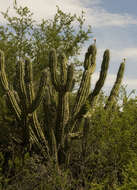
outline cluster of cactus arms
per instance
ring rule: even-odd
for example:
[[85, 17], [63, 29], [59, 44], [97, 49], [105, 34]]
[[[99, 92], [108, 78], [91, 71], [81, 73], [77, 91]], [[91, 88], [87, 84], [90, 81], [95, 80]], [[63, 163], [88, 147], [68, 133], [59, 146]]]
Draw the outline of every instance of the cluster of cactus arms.
[[[73, 107], [70, 110], [70, 101], [69, 99], [73, 89], [74, 85], [74, 68], [73, 64], [69, 65], [67, 62], [67, 57], [63, 54], [58, 54], [54, 48], [49, 53], [49, 68], [42, 73], [39, 89], [35, 97], [34, 92], [32, 74], [32, 66], [31, 62], [27, 58], [24, 63], [20, 61], [17, 63], [16, 76], [16, 83], [13, 90], [9, 88], [9, 84], [5, 73], [4, 64], [4, 56], [2, 51], [0, 51], [0, 76], [2, 85], [7, 95], [9, 102], [17, 117], [17, 119], [24, 129], [25, 132], [24, 137], [29, 141], [31, 133], [32, 138], [39, 142], [39, 148], [42, 141], [44, 141], [49, 150], [50, 154], [54, 154], [58, 162], [64, 162], [63, 158], [67, 159], [70, 139], [80, 135], [78, 126], [77, 128], [77, 121], [84, 119], [88, 123], [88, 119], [90, 111], [93, 108], [99, 94], [104, 84], [107, 75], [109, 64], [110, 56], [109, 49], [105, 50], [103, 57], [100, 74], [99, 78], [92, 92], [90, 94], [90, 83], [93, 72], [94, 73], [96, 66], [96, 56], [97, 52], [96, 45], [96, 41], [89, 47], [85, 56], [83, 73], [80, 85], [76, 95]], [[108, 109], [112, 107], [115, 102], [115, 98], [118, 94], [121, 83], [123, 76], [125, 64], [125, 59], [121, 64], [118, 72], [116, 81], [113, 87], [104, 109]], [[43, 97], [44, 123], [40, 125], [38, 121], [37, 116], [36, 110], [40, 103]], [[83, 130], [85, 135], [87, 133]]]
[[23, 130], [21, 131], [23, 132], [22, 137], [22, 144], [28, 148], [29, 148], [31, 142], [31, 138], [34, 138], [34, 136], [41, 141], [42, 141], [43, 136], [44, 136], [37, 118], [36, 110], [40, 103], [42, 99], [47, 75], [45, 71], [43, 71], [40, 82], [39, 89], [36, 96], [35, 96], [33, 84], [32, 64], [28, 58], [25, 59], [25, 62], [21, 61], [18, 61], [16, 65], [16, 75], [14, 79], [14, 83], [13, 86], [10, 85], [7, 78], [5, 70], [5, 61], [4, 54], [1, 50], [0, 53], [0, 76], [1, 84], [6, 95], [6, 99], [9, 106], [11, 110], [15, 113], [19, 126], [21, 126]]
[[[108, 48], [104, 53], [101, 68], [100, 75], [95, 87], [90, 94], [90, 83], [93, 72], [94, 73], [96, 65], [96, 55], [97, 51], [96, 46], [96, 41], [89, 47], [85, 56], [84, 65], [84, 69], [81, 81], [75, 100], [74, 104], [71, 111], [69, 111], [69, 95], [71, 92], [73, 84], [73, 65], [67, 65], [65, 55], [61, 55], [57, 56], [55, 50], [51, 50], [49, 57], [49, 64], [51, 76], [52, 85], [53, 85], [57, 93], [57, 106], [56, 108], [57, 112], [55, 126], [53, 127], [55, 136], [57, 143], [57, 149], [61, 148], [65, 152], [67, 148], [66, 147], [70, 141], [69, 139], [79, 135], [79, 128], [76, 129], [76, 124], [83, 118], [88, 118], [90, 113], [89, 106], [92, 109], [99, 94], [104, 84], [107, 75], [109, 64], [110, 58], [110, 54]], [[118, 73], [116, 81], [113, 87], [104, 109], [107, 109], [113, 106], [119, 90], [123, 76], [125, 64], [125, 61], [121, 63]], [[57, 65], [60, 65], [61, 68], [60, 71], [57, 69]]]

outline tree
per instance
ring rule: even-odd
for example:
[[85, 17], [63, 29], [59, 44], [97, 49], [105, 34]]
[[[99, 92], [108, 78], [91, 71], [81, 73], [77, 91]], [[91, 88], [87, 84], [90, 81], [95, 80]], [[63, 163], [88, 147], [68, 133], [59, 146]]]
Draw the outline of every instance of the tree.
[[48, 65], [48, 61], [47, 59], [50, 48], [54, 47], [58, 51], [62, 51], [66, 54], [67, 58], [71, 58], [72, 56], [76, 56], [79, 52], [84, 42], [88, 40], [91, 33], [90, 25], [86, 31], [84, 28], [84, 23], [85, 19], [84, 12], [82, 12], [81, 16], [73, 15], [69, 13], [63, 13], [57, 5], [57, 12], [52, 21], [51, 19], [45, 20], [41, 20], [39, 24], [33, 19], [33, 15], [27, 7], [18, 6], [16, 0], [13, 6], [16, 16], [10, 16], [9, 9], [4, 13], [3, 11], [2, 13], [8, 24], [0, 26], [0, 48], [4, 51], [7, 61], [8, 66], [9, 64], [8, 70], [10, 77], [13, 76], [14, 68], [13, 64], [20, 58], [25, 56], [29, 56], [32, 60], [34, 64], [35, 70], [37, 71], [36, 74]]

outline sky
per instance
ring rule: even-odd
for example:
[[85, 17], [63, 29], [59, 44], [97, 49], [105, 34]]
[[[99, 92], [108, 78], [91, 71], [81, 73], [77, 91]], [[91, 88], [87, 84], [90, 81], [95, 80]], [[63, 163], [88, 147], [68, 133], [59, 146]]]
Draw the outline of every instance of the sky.
[[[52, 18], [56, 12], [56, 5], [58, 5], [63, 11], [74, 14], [80, 15], [82, 10], [83, 12], [84, 10], [86, 19], [85, 23], [85, 27], [88, 27], [88, 25], [92, 25], [92, 38], [83, 46], [80, 57], [84, 60], [84, 54], [88, 46], [93, 42], [93, 38], [96, 38], [98, 51], [97, 58], [97, 68], [93, 76], [93, 83], [95, 84], [99, 74], [102, 57], [103, 53], [106, 49], [110, 49], [110, 53], [111, 55], [109, 71], [105, 84], [104, 89], [110, 90], [115, 80], [118, 69], [121, 62], [123, 58], [126, 58], [126, 66], [125, 73], [123, 81], [123, 85], [127, 85], [128, 92], [135, 89], [137, 93], [137, 0], [17, 0], [18, 4], [24, 6], [28, 6], [30, 10], [34, 13], [34, 19], [38, 21], [43, 18], [47, 19]], [[0, 0], [0, 11], [4, 11], [10, 6], [11, 8], [14, 0]], [[0, 22], [2, 23], [4, 22], [2, 16], [0, 16]], [[14, 12], [11, 12], [11, 15], [14, 15]]]

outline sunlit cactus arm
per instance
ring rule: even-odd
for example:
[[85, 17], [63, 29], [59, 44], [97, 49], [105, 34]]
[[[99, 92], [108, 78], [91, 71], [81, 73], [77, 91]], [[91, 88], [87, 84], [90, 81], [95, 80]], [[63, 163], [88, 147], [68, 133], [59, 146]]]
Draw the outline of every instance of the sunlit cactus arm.
[[11, 105], [12, 111], [13, 109], [18, 119], [20, 119], [21, 113], [20, 107], [19, 106], [14, 95], [14, 92], [13, 91], [9, 89], [9, 84], [6, 76], [5, 67], [5, 61], [4, 54], [0, 49], [0, 78], [3, 89], [6, 91], [7, 98], [8, 96], [9, 104]]
[[16, 115], [18, 120], [22, 119], [21, 118], [21, 111], [19, 106], [15, 98], [14, 93], [10, 90], [8, 90], [6, 94], [8, 98], [9, 102], [9, 104], [12, 106], [10, 106], [13, 111], [14, 111]]
[[5, 91], [9, 90], [9, 86], [5, 71], [5, 59], [3, 51], [0, 50], [0, 77], [2, 86]]
[[111, 108], [113, 105], [115, 101], [115, 99], [118, 95], [119, 89], [123, 78], [125, 67], [125, 58], [124, 60], [120, 65], [117, 75], [116, 80], [112, 89], [109, 96], [105, 106], [105, 109]]
[[57, 59], [56, 50], [54, 49], [52, 49], [49, 54], [49, 64], [51, 75], [52, 76], [51, 79], [54, 86], [57, 91], [61, 90], [59, 88], [59, 87], [57, 79]]
[[30, 122], [31, 126], [30, 126], [34, 132], [35, 135], [39, 141], [39, 142], [43, 142], [43, 143], [47, 144], [45, 137], [45, 136], [42, 129], [38, 120], [36, 111], [34, 111], [32, 115], [30, 117]]
[[80, 110], [82, 105], [85, 103], [86, 99], [89, 94], [86, 93], [89, 92], [89, 89], [86, 88], [89, 88], [89, 84], [91, 75], [94, 71], [96, 66], [96, 54], [97, 50], [96, 49], [96, 45], [94, 44], [92, 45], [88, 48], [88, 51], [85, 56], [84, 66], [85, 70], [82, 77], [81, 83], [79, 89], [77, 93], [75, 105], [74, 106], [72, 116], [77, 115], [77, 114]]
[[79, 111], [81, 107], [81, 106], [85, 101], [87, 97], [86, 90], [88, 86], [90, 75], [89, 77], [89, 72], [87, 71], [85, 71], [83, 75], [79, 90], [78, 90], [76, 98], [76, 100], [73, 110], [73, 114], [72, 114], [73, 116], [77, 114]]
[[[77, 93], [76, 99], [72, 111], [70, 120], [69, 120], [65, 129], [65, 134], [72, 133], [74, 127], [76, 123], [77, 116], [81, 110], [81, 109], [86, 102], [86, 100], [89, 94], [90, 82], [91, 76], [93, 73], [95, 69], [96, 65], [96, 52], [97, 54], [96, 44], [94, 43], [93, 45], [89, 46], [87, 53], [85, 55], [84, 66], [85, 70], [84, 70], [82, 78], [79, 89]], [[83, 112], [83, 109], [82, 110]]]
[[37, 94], [30, 107], [28, 110], [29, 113], [31, 113], [35, 111], [40, 104], [42, 100], [44, 92], [46, 82], [47, 78], [47, 72], [45, 71], [43, 71], [42, 74], [40, 81], [39, 88]]
[[109, 65], [110, 57], [110, 55], [109, 50], [107, 50], [104, 52], [103, 59], [101, 67], [100, 75], [98, 80], [93, 91], [89, 96], [88, 99], [89, 103], [91, 106], [92, 107], [94, 103], [94, 101], [97, 97], [99, 95], [100, 91], [102, 88], [105, 82], [106, 78]]
[[[93, 109], [94, 104], [96, 101], [98, 95], [104, 84], [106, 78], [109, 65], [110, 56], [109, 51], [110, 50], [107, 50], [104, 52], [103, 59], [101, 67], [100, 75], [98, 80], [96, 84], [94, 89], [89, 95], [86, 102], [81, 108], [77, 116], [77, 118], [80, 118], [85, 115], [88, 115], [89, 109], [87, 106], [87, 104], [90, 105], [91, 108]], [[91, 112], [91, 109], [90, 110]]]
[[79, 90], [77, 94], [75, 105], [73, 109], [73, 114], [72, 114], [73, 116], [78, 115], [76, 114], [80, 111], [81, 107], [85, 102], [87, 98], [88, 94], [85, 93], [89, 92], [89, 82], [90, 78], [88, 74], [89, 74], [88, 71], [86, 71], [84, 76]]
[[[97, 51], [96, 46], [96, 42], [94, 39], [94, 44], [90, 45], [88, 49], [88, 50], [85, 55], [84, 66], [85, 70], [88, 70], [89, 67], [97, 65], [96, 64], [96, 57]], [[94, 72], [93, 68], [92, 67], [91, 72], [93, 71]], [[89, 64], [89, 60], [90, 58], [90, 62]]]
[[[49, 152], [49, 148], [47, 142], [46, 143], [44, 147], [42, 143], [41, 142], [40, 140], [39, 142], [39, 140], [34, 132], [34, 129], [33, 131], [31, 127], [30, 130], [30, 139], [34, 144], [35, 142], [37, 146], [44, 157], [46, 160], [48, 155], [49, 161], [51, 157], [50, 158]], [[46, 148], [47, 151], [45, 151]]]

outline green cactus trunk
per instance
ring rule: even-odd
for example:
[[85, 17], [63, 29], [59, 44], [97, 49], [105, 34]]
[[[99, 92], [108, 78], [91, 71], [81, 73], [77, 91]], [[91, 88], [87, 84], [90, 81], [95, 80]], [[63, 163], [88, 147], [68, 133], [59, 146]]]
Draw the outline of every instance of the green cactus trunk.
[[56, 129], [56, 136], [57, 144], [59, 144], [63, 145], [64, 143], [64, 128], [69, 118], [69, 114], [68, 99], [68, 93], [62, 94], [60, 92], [59, 96], [58, 105], [57, 114]]

